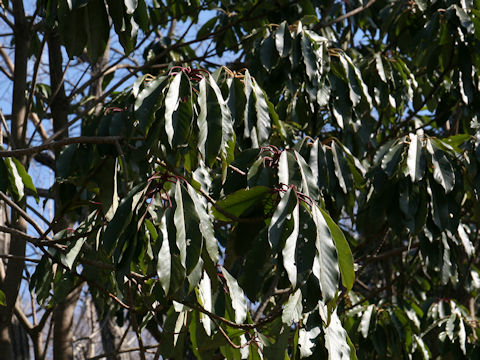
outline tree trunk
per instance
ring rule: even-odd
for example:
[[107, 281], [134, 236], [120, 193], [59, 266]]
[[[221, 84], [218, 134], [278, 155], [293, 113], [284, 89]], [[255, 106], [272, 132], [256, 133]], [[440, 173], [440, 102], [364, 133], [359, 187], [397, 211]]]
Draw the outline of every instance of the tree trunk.
[[[68, 104], [63, 81], [63, 60], [59, 35], [55, 30], [54, 32], [48, 34], [48, 47], [49, 59], [50, 81], [51, 88], [54, 96], [51, 100], [51, 104], [53, 124], [54, 133], [68, 126]], [[73, 323], [75, 307], [81, 291], [81, 287], [79, 287], [66, 297], [65, 300], [58, 304], [54, 310], [53, 315], [54, 327], [53, 338], [54, 360], [73, 360], [74, 356], [73, 341]], [[62, 205], [58, 188], [55, 188], [55, 223], [52, 228], [55, 233], [65, 229], [68, 225], [68, 219], [61, 213], [62, 209]], [[58, 140], [62, 138], [68, 137], [68, 130], [62, 133]], [[55, 159], [59, 154], [59, 149], [55, 153]]]
[[[113, 353], [122, 348], [120, 343], [123, 333], [122, 328], [117, 325], [109, 310], [103, 312], [95, 298], [93, 299], [98, 318], [100, 323], [103, 349], [105, 353]], [[109, 54], [109, 45], [108, 43], [106, 49], [102, 57], [98, 59], [96, 63], [92, 64], [92, 77], [98, 76], [108, 64]], [[100, 76], [97, 80], [93, 82], [89, 90], [89, 95], [98, 98], [103, 94], [102, 86], [104, 77]], [[126, 353], [124, 354], [115, 355], [107, 357], [107, 360], [130, 360], [130, 353]], [[94, 111], [98, 115], [103, 109], [103, 104], [97, 104]]]
[[[27, 67], [29, 43], [30, 39], [29, 29], [29, 25], [26, 19], [22, 1], [12, 1], [14, 20], [15, 58], [14, 63], [14, 80], [12, 101], [11, 140], [16, 147], [21, 147], [25, 145], [26, 119], [27, 106], [25, 96], [27, 89]], [[3, 359], [7, 360], [14, 359], [14, 355], [12, 349], [12, 342], [9, 329], [11, 324], [13, 311], [17, 298], [24, 268], [24, 260], [10, 259], [5, 269], [5, 277], [0, 285], [0, 289], [6, 294], [6, 307], [0, 307], [0, 353]], [[26, 242], [22, 239], [12, 235], [10, 245], [8, 248], [10, 255], [16, 256], [21, 258], [25, 256]], [[25, 233], [27, 229], [27, 224], [25, 220], [19, 216], [12, 210], [11, 216], [12, 226]], [[20, 161], [27, 169], [26, 157], [20, 157]]]

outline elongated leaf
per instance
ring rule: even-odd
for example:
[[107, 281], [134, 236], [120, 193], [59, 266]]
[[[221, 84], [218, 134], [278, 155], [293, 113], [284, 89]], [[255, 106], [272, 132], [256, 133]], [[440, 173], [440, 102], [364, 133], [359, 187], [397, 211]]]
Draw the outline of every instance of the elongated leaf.
[[8, 172], [9, 184], [9, 188], [12, 194], [17, 200], [21, 200], [25, 194], [24, 186], [25, 187], [23, 180], [18, 171], [14, 158], [4, 158], [4, 162], [7, 168]]
[[300, 289], [297, 289], [294, 293], [290, 295], [288, 300], [282, 313], [282, 319], [283, 323], [290, 327], [293, 323], [297, 323], [301, 320], [302, 316], [303, 309], [302, 302], [302, 294]]
[[161, 247], [159, 253], [158, 252], [157, 266], [156, 268], [158, 277], [165, 294], [169, 294], [171, 276], [172, 266], [171, 255], [168, 236], [165, 216], [162, 216], [159, 227], [159, 234], [161, 241]]
[[197, 213], [200, 221], [200, 230], [204, 239], [206, 248], [209, 255], [212, 260], [215, 264], [218, 262], [219, 256], [218, 246], [214, 231], [212, 220], [206, 208], [206, 204], [199, 197], [195, 192], [192, 186], [187, 185], [187, 189], [192, 200], [193, 200], [195, 207]]
[[15, 158], [11, 158], [11, 159], [15, 165], [18, 175], [20, 176], [23, 183], [24, 187], [30, 190], [33, 194], [38, 204], [39, 198], [36, 189], [30, 176], [25, 169], [25, 167], [21, 164], [19, 160]]
[[260, 146], [268, 143], [271, 131], [271, 123], [267, 101], [266, 95], [255, 81], [253, 84], [253, 92], [255, 100], [255, 108], [257, 121], [256, 122], [257, 139]]
[[355, 280], [354, 265], [353, 255], [352, 254], [348, 243], [343, 233], [336, 223], [332, 219], [328, 213], [325, 210], [321, 209], [320, 210], [329, 228], [331, 234], [334, 241], [338, 256], [338, 261], [343, 284], [349, 292], [352, 288]]
[[343, 155], [343, 152], [339, 146], [338, 146], [334, 140], [332, 143], [332, 148], [333, 160], [335, 167], [335, 174], [337, 177], [340, 186], [346, 195], [352, 188], [353, 186], [353, 179], [352, 174], [349, 168], [348, 163]]
[[416, 182], [422, 179], [424, 175], [426, 164], [422, 143], [418, 136], [414, 134], [410, 134], [410, 143], [408, 151], [407, 162], [408, 169], [412, 182]]
[[275, 51], [276, 45], [275, 40], [272, 35], [265, 37], [261, 44], [260, 51], [260, 56], [262, 63], [263, 67], [268, 71], [275, 67], [278, 61], [278, 58]]
[[84, 31], [86, 30], [87, 38], [87, 48], [89, 57], [93, 62], [100, 57], [104, 52], [109, 38], [109, 32], [110, 26], [108, 17], [104, 2], [103, 0], [88, 0], [87, 9], [88, 16], [85, 17], [87, 27]]
[[155, 112], [160, 106], [159, 100], [161, 97], [164, 88], [167, 82], [167, 77], [159, 77], [148, 83], [143, 90], [139, 92], [138, 96], [136, 96], [134, 108], [136, 117], [139, 121], [139, 125], [146, 135], [153, 121]]
[[378, 74], [381, 80], [385, 83], [387, 83], [387, 78], [385, 74], [385, 71], [382, 60], [382, 57], [380, 53], [376, 53], [375, 56], [375, 61]]
[[247, 317], [247, 305], [245, 296], [243, 291], [238, 284], [237, 280], [229, 274], [227, 270], [222, 267], [222, 273], [226, 281], [232, 303], [232, 307], [235, 313], [235, 322], [238, 324], [244, 323]]
[[464, 248], [465, 252], [469, 258], [474, 254], [475, 249], [469, 238], [468, 234], [466, 233], [464, 225], [460, 224], [459, 224], [457, 229], [458, 233], [458, 235]]
[[[299, 229], [300, 225], [299, 214], [299, 205], [295, 194], [295, 206], [291, 214], [291, 222], [293, 222], [293, 227], [285, 242], [283, 250], [282, 249], [283, 264], [286, 271], [289, 279], [294, 289], [297, 285], [297, 271], [296, 260], [297, 240], [299, 237]], [[289, 192], [293, 190], [290, 188]], [[288, 196], [285, 194], [284, 198]], [[272, 222], [273, 224], [273, 217]]]
[[111, 251], [118, 239], [130, 222], [133, 215], [133, 211], [136, 207], [139, 201], [146, 190], [145, 184], [141, 183], [133, 188], [127, 195], [126, 197], [122, 199], [112, 219], [108, 224], [102, 237], [102, 241], [107, 252]]
[[[452, 264], [450, 256], [450, 247], [447, 240], [446, 236], [443, 232], [442, 235], [443, 255], [442, 259], [441, 280], [443, 285], [447, 285], [448, 281], [453, 274], [452, 269]], [[452, 341], [453, 339], [453, 334], [452, 336]], [[448, 323], [447, 326], [448, 328]]]
[[300, 328], [298, 338], [298, 343], [300, 350], [300, 357], [302, 358], [307, 357], [312, 355], [313, 353], [312, 349], [314, 348], [316, 343], [316, 339], [321, 332], [321, 327], [314, 327], [308, 330], [304, 328]]
[[301, 177], [301, 186], [300, 190], [306, 195], [314, 200], [318, 199], [318, 189], [316, 185], [312, 170], [303, 157], [302, 157], [295, 149], [293, 153], [297, 162], [299, 170]]
[[453, 188], [455, 184], [455, 175], [452, 166], [442, 150], [436, 146], [429, 138], [427, 141], [427, 149], [432, 156], [432, 164], [434, 169], [433, 176], [436, 182], [437, 182], [444, 188], [446, 193], [450, 192]]
[[347, 333], [343, 327], [337, 314], [336, 309], [331, 315], [331, 319], [328, 327], [324, 328], [325, 336], [325, 345], [328, 351], [329, 355], [328, 360], [335, 360], [350, 359], [350, 347], [347, 341]]
[[179, 96], [180, 94], [180, 85], [182, 76], [181, 72], [174, 76], [174, 77], [170, 84], [166, 95], [165, 102], [165, 129], [169, 144], [173, 147], [174, 128], [173, 121], [173, 114], [177, 109], [181, 100]]
[[372, 315], [374, 309], [374, 305], [370, 304], [367, 308], [362, 316], [362, 317], [359, 328], [361, 333], [364, 338], [368, 337]]
[[316, 241], [317, 255], [314, 260], [313, 269], [313, 274], [318, 278], [322, 292], [323, 298], [326, 303], [334, 297], [338, 288], [339, 274], [337, 255], [335, 246], [328, 227], [327, 223], [320, 210], [317, 206], [312, 206], [312, 217], [317, 229]]
[[175, 200], [176, 206], [174, 215], [174, 219], [176, 231], [176, 245], [180, 252], [180, 260], [183, 266], [185, 267], [187, 276], [194, 269], [198, 262], [203, 245], [203, 240], [200, 228], [200, 219], [198, 215], [193, 201], [185, 187], [180, 184], [177, 180], [175, 190]]
[[[263, 201], [271, 191], [269, 188], [262, 186], [257, 186], [249, 189], [241, 189], [229, 195], [224, 199], [217, 202], [216, 205], [220, 208], [236, 217], [241, 217], [244, 213], [258, 202]], [[223, 221], [231, 221], [232, 219], [228, 218], [217, 209], [213, 209], [212, 212], [216, 219]]]
[[[279, 251], [278, 246], [283, 245], [283, 241], [287, 236], [290, 237], [292, 233], [292, 228], [288, 233], [287, 224], [288, 220], [291, 218], [293, 210], [298, 206], [298, 202], [296, 194], [293, 189], [288, 189], [277, 206], [273, 215], [268, 231], [268, 236], [271, 247], [275, 251]], [[295, 242], [298, 235], [298, 208], [297, 210], [297, 234], [290, 240]], [[293, 258], [289, 259], [293, 261]]]
[[392, 176], [395, 172], [402, 157], [404, 151], [405, 145], [401, 140], [398, 143], [391, 147], [383, 158], [381, 162], [381, 166], [382, 168], [388, 176]]
[[67, 251], [66, 251], [64, 255], [63, 253], [61, 259], [62, 263], [68, 267], [70, 269], [72, 269], [72, 266], [76, 259], [83, 245], [87, 239], [87, 237], [83, 237], [75, 240], [74, 239], [74, 244], [69, 246]]
[[[198, 300], [205, 310], [212, 312], [212, 299], [211, 282], [209, 277], [206, 271], [204, 271], [202, 279], [198, 287], [198, 292], [197, 296]], [[200, 313], [200, 320], [202, 323], [204, 328], [207, 335], [210, 336], [211, 332], [211, 321], [208, 315]]]
[[6, 299], [5, 294], [4, 292], [0, 290], [0, 306], [6, 306]]
[[283, 21], [276, 30], [275, 35], [275, 45], [279, 55], [283, 58], [288, 56], [291, 50], [292, 42], [291, 34], [286, 21]]

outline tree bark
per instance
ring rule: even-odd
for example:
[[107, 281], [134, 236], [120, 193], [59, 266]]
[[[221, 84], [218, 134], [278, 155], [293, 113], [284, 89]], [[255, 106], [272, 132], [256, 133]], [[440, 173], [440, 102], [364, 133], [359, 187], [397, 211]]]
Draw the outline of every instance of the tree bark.
[[[13, 94], [12, 98], [11, 141], [17, 146], [22, 146], [25, 142], [26, 115], [27, 107], [25, 95], [27, 88], [27, 67], [29, 43], [30, 42], [29, 25], [26, 19], [22, 1], [12, 1], [14, 20], [14, 33], [15, 49]], [[0, 289], [6, 294], [6, 307], [0, 307], [0, 353], [3, 359], [7, 360], [14, 359], [12, 344], [9, 328], [12, 321], [12, 316], [21, 283], [24, 266], [24, 260], [10, 259], [5, 269], [5, 277], [0, 285]], [[26, 242], [22, 239], [12, 235], [10, 245], [8, 248], [9, 254], [20, 258], [25, 256]], [[26, 220], [19, 216], [12, 210], [11, 216], [12, 226], [21, 231], [26, 233], [27, 225]], [[19, 157], [20, 162], [27, 168], [26, 157]]]

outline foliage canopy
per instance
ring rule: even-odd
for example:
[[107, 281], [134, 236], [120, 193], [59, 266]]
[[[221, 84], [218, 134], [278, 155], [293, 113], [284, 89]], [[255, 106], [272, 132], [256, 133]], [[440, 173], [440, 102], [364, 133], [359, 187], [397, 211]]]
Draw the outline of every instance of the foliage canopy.
[[[37, 3], [45, 31], [58, 31], [69, 58], [87, 55], [92, 62], [102, 56], [113, 30], [126, 54], [139, 52], [136, 34], [167, 28], [174, 19], [187, 28], [190, 24], [203, 23], [194, 37], [160, 37], [143, 46], [143, 64], [117, 82], [136, 77], [133, 86], [123, 89], [106, 84], [102, 111], [94, 111], [87, 98], [69, 107], [70, 125], [81, 121], [81, 137], [56, 141], [67, 127], [52, 135], [44, 147], [0, 151], [0, 190], [19, 203], [36, 190], [17, 156], [63, 147], [57, 158], [55, 190], [62, 207], [55, 218], [68, 216], [76, 225], [53, 234], [42, 232], [30, 241], [44, 252], [28, 285], [45, 308], [59, 302], [76, 287], [86, 284], [102, 308], [116, 314], [117, 321], [131, 323], [134, 331], [157, 333], [161, 358], [296, 359], [479, 358], [478, 291], [480, 287], [479, 247], [480, 147], [479, 121], [480, 13], [478, 1], [343, 1], [172, 1], [47, 1]], [[38, 113], [50, 95], [33, 99], [33, 107]]]

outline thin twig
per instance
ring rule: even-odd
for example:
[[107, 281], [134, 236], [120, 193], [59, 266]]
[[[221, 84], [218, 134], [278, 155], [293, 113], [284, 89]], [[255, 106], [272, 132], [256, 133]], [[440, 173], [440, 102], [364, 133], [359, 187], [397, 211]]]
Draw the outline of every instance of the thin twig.
[[376, 0], [370, 0], [365, 6], [361, 6], [348, 12], [343, 15], [342, 15], [337, 18], [326, 23], [320, 23], [319, 26], [315, 27], [315, 30], [318, 30], [318, 28], [327, 27], [339, 22], [340, 22], [361, 12], [367, 9], [374, 4]]
[[[12, 208], [16, 210], [25, 220], [31, 224], [38, 233], [38, 234], [42, 236], [43, 235], [43, 231], [41, 227], [19, 206], [14, 202], [5, 194], [1, 191], [0, 192], [0, 198], [4, 201]], [[48, 241], [52, 239], [48, 238], [45, 234], [45, 237]]]
[[27, 257], [10, 255], [8, 254], [0, 254], [0, 258], [7, 259], [19, 260], [23, 261], [27, 261], [35, 263], [40, 263], [40, 260]]
[[46, 150], [53, 150], [71, 144], [89, 143], [90, 144], [112, 144], [124, 138], [120, 136], [80, 136], [78, 137], [68, 138], [53, 142], [51, 142], [37, 146], [20, 149], [0, 151], [0, 158], [7, 157], [16, 157], [24, 155], [31, 155]]
[[[33, 101], [33, 98], [38, 77], [38, 72], [40, 65], [44, 47], [46, 43], [46, 36], [44, 36], [41, 44], [39, 53], [36, 58], [31, 84], [31, 86], [28, 98], [27, 103], [26, 111], [24, 116], [23, 123], [26, 124], [30, 113]], [[27, 126], [23, 126], [23, 131], [22, 138], [26, 137]]]

